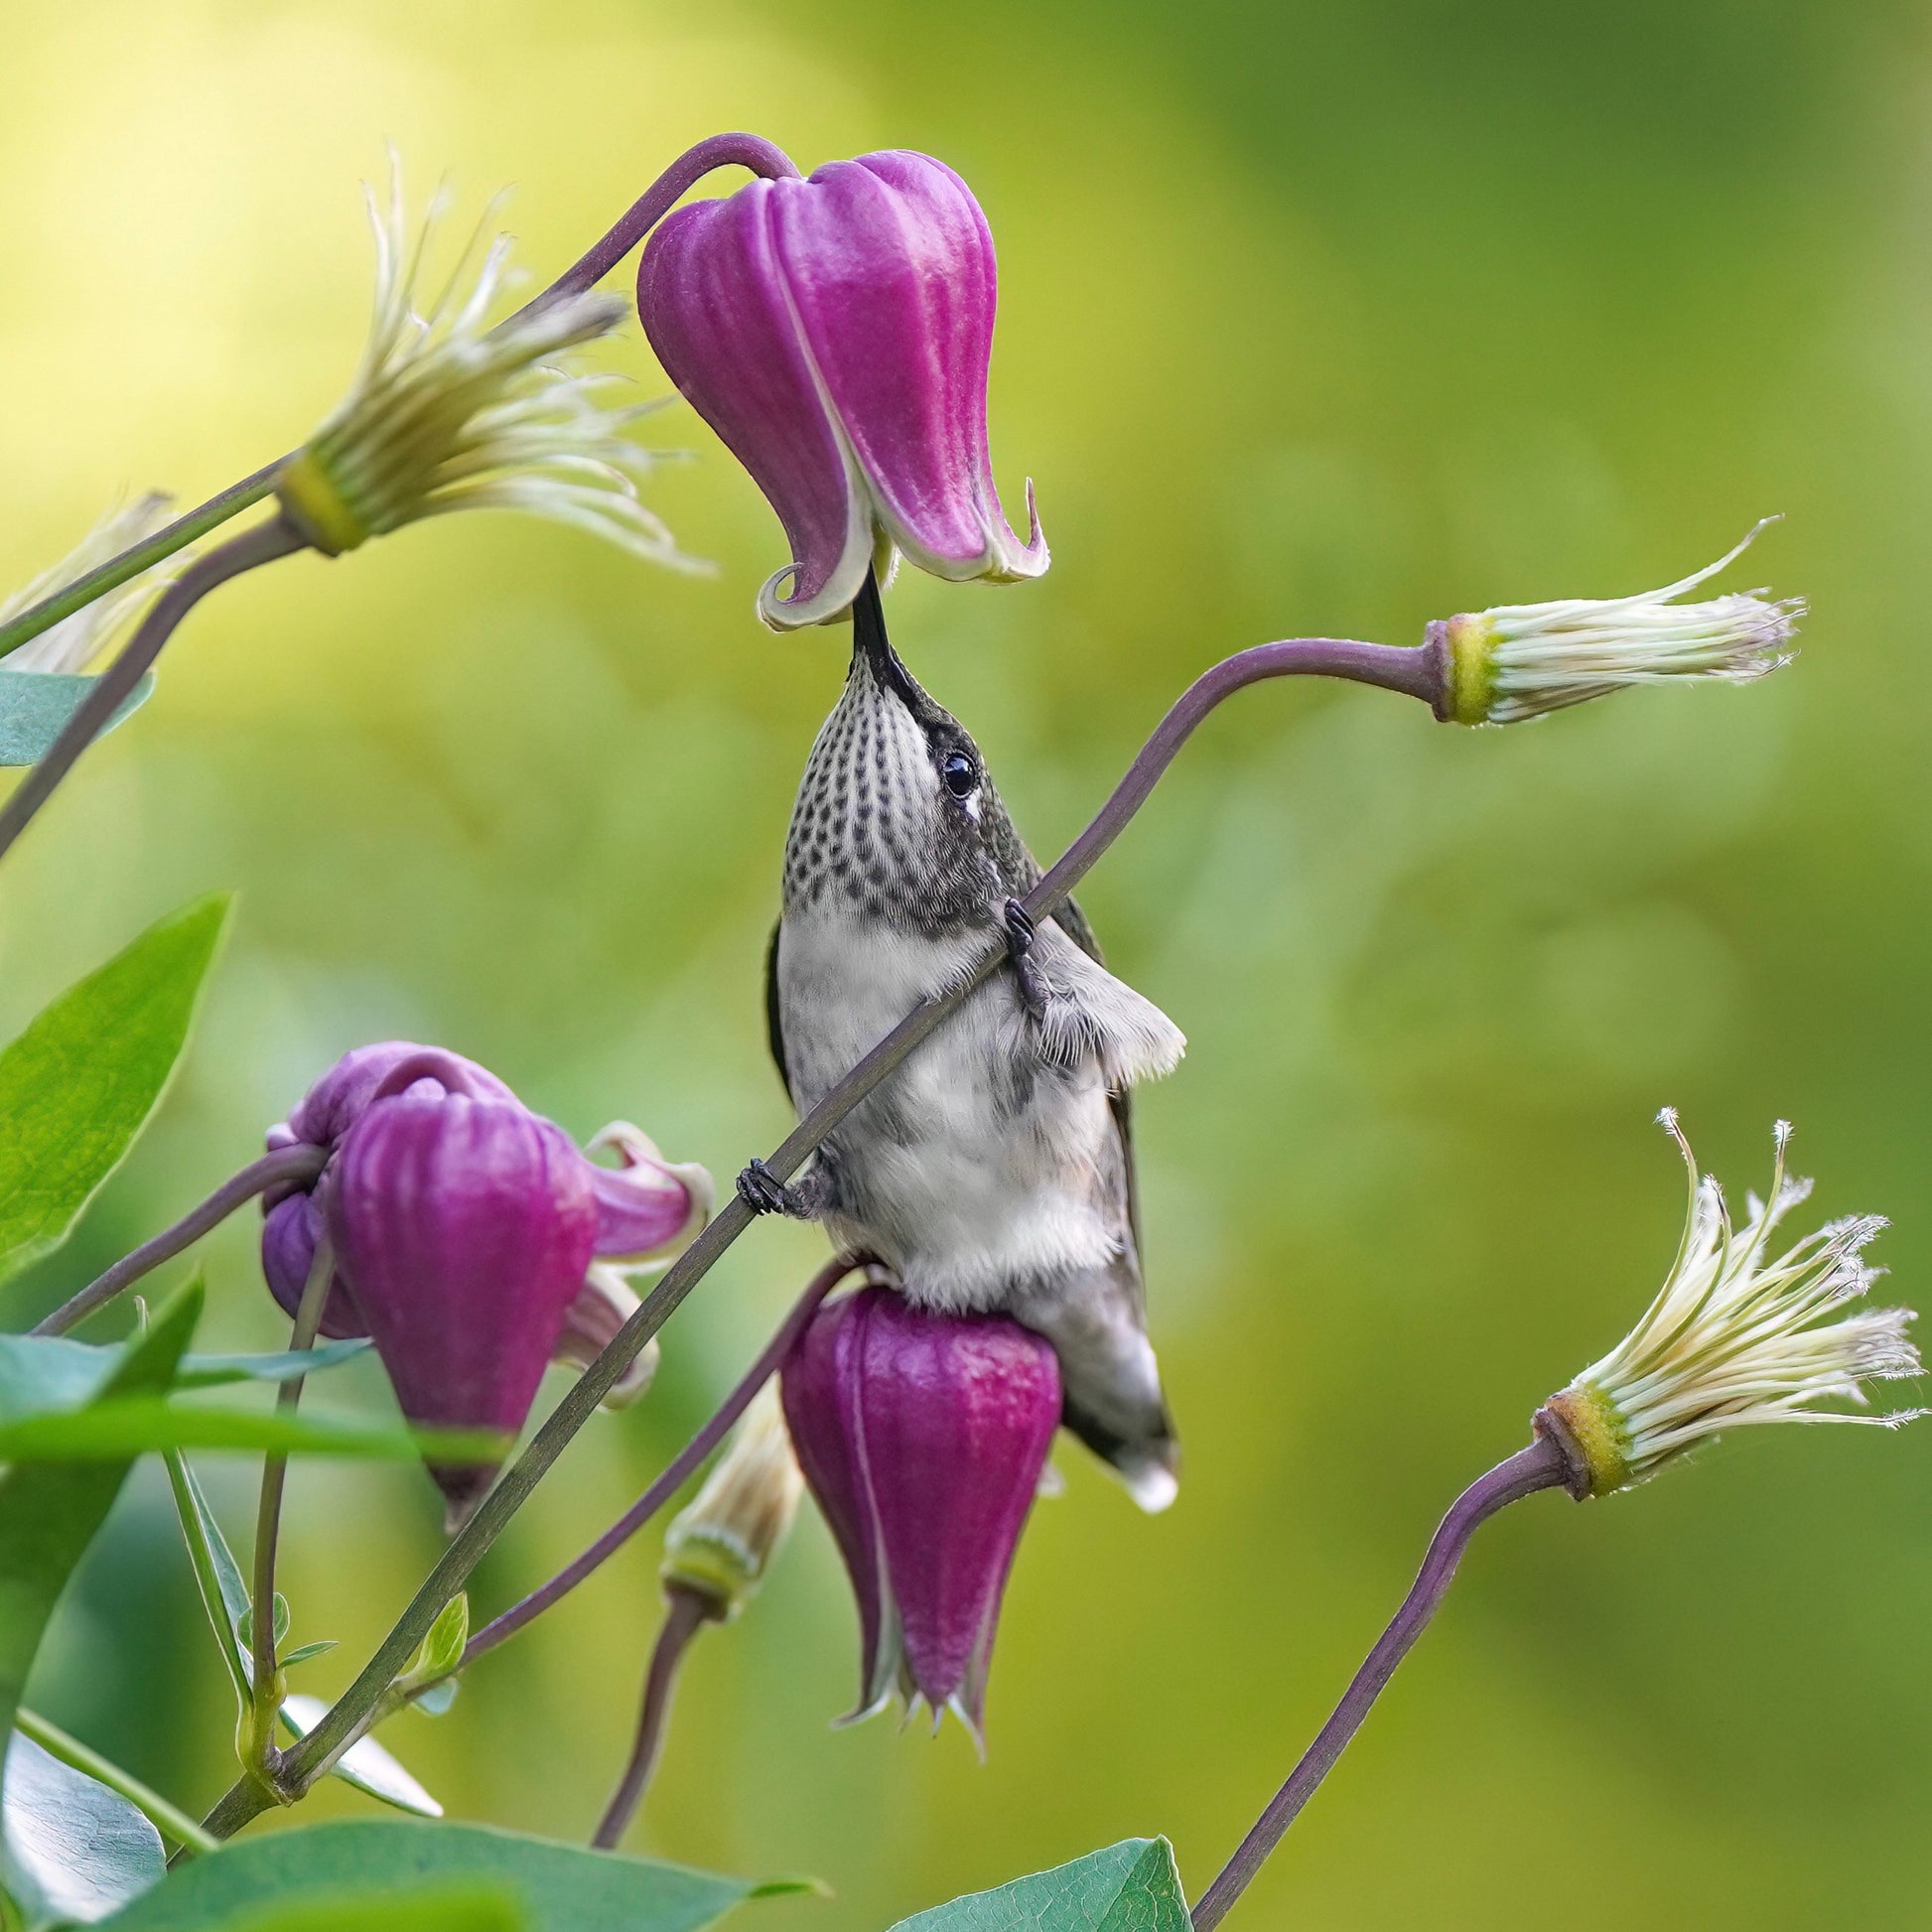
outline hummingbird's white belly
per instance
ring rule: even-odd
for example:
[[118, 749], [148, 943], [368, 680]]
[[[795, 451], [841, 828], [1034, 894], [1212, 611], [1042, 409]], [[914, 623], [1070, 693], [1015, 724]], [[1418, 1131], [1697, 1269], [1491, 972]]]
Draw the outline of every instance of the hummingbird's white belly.
[[[1120, 1214], [1100, 1179], [1116, 1135], [1099, 1058], [1090, 1052], [1061, 1065], [1044, 1063], [1012, 976], [1004, 971], [975, 993], [832, 1135], [820, 1157], [837, 1189], [827, 1221], [836, 1238], [869, 1248], [895, 1269], [908, 1295], [927, 1305], [960, 1311], [1006, 1304], [1019, 1287], [1040, 1287], [1110, 1261], [1121, 1250]], [[957, 977], [995, 937], [990, 927], [936, 942], [823, 900], [787, 914], [781, 929], [776, 973], [788, 1075], [798, 1109], [807, 1109], [923, 998]]]

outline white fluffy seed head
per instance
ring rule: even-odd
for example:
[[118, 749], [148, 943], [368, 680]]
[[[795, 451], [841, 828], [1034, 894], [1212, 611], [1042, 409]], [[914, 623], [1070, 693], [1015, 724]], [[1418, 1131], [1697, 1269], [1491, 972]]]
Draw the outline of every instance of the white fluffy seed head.
[[1660, 1292], [1630, 1334], [1547, 1405], [1587, 1466], [1588, 1492], [1599, 1495], [1644, 1480], [1675, 1455], [1725, 1429], [1778, 1422], [1855, 1422], [1897, 1427], [1922, 1411], [1867, 1415], [1865, 1383], [1919, 1375], [1920, 1358], [1906, 1331], [1911, 1310], [1856, 1308], [1881, 1274], [1863, 1261], [1863, 1250], [1887, 1224], [1880, 1216], [1856, 1216], [1829, 1223], [1771, 1259], [1770, 1236], [1786, 1214], [1808, 1196], [1811, 1182], [1786, 1177], [1787, 1122], [1774, 1128], [1774, 1166], [1768, 1198], [1747, 1197], [1744, 1223], [1735, 1227], [1717, 1180], [1701, 1175], [1672, 1109], [1659, 1119], [1679, 1145], [1689, 1175], [1689, 1208], [1678, 1255]]
[[657, 563], [700, 569], [678, 551], [667, 527], [638, 499], [637, 481], [664, 458], [638, 447], [625, 432], [656, 404], [610, 406], [605, 397], [619, 378], [586, 370], [574, 351], [614, 331], [626, 311], [621, 299], [589, 293], [564, 297], [490, 327], [484, 318], [509, 281], [507, 235], [483, 240], [493, 202], [439, 290], [426, 295], [427, 261], [446, 202], [439, 193], [412, 235], [394, 157], [386, 203], [367, 191], [377, 261], [373, 316], [362, 358], [345, 397], [282, 474], [277, 489], [288, 515], [316, 546], [333, 555], [421, 518], [471, 508], [507, 508], [582, 527]]
[[[0, 662], [8, 671], [81, 673], [186, 566], [191, 554], [185, 549], [139, 573], [7, 654]], [[106, 512], [73, 550], [0, 604], [0, 624], [43, 602], [153, 533], [166, 522], [173, 499], [163, 491], [152, 491]]]
[[1513, 724], [1628, 687], [1690, 678], [1746, 683], [1791, 661], [1796, 623], [1806, 610], [1801, 598], [1769, 599], [1764, 592], [1736, 593], [1693, 604], [1676, 601], [1732, 563], [1772, 518], [1765, 518], [1719, 561], [1663, 589], [1620, 598], [1499, 607], [1450, 619], [1438, 628], [1449, 660], [1446, 716], [1463, 724]]

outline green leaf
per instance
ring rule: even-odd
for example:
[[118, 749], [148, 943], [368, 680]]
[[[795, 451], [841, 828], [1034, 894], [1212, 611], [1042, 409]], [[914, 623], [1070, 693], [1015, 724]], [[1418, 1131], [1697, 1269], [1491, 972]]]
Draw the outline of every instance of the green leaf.
[[407, 1460], [428, 1454], [454, 1461], [495, 1461], [506, 1447], [502, 1436], [480, 1431], [411, 1431], [299, 1414], [260, 1414], [174, 1404], [161, 1394], [116, 1396], [110, 1393], [85, 1409], [62, 1414], [32, 1416], [0, 1426], [0, 1462], [113, 1460], [149, 1451], [176, 1449], [213, 1449]]
[[0, 1836], [0, 1873], [30, 1932], [69, 1922], [91, 1923], [128, 1904], [161, 1882], [166, 1872], [163, 1843], [153, 1824], [129, 1801], [96, 1780], [61, 1761], [33, 1740], [14, 1731], [6, 1751], [3, 1827]]
[[99, 1347], [64, 1338], [0, 1333], [0, 1426], [32, 1416], [69, 1412], [94, 1400], [125, 1356], [120, 1347]]
[[1189, 1932], [1190, 1921], [1168, 1840], [1129, 1839], [1072, 1863], [932, 1908], [899, 1922], [892, 1932]]
[[[0, 768], [33, 765], [43, 758], [97, 680], [86, 674], [10, 670], [0, 665]], [[113, 729], [147, 701], [154, 687], [154, 674], [146, 672], [111, 717], [102, 734]]]
[[460, 1592], [440, 1612], [411, 1662], [397, 1681], [402, 1688], [409, 1689], [420, 1683], [433, 1683], [448, 1676], [459, 1664], [469, 1640], [470, 1609], [467, 1592]]
[[325, 1654], [338, 1647], [341, 1640], [327, 1639], [307, 1643], [281, 1655], [279, 1659], [282, 1668], [287, 1669]]
[[62, 1245], [92, 1195], [123, 1160], [160, 1101], [186, 1043], [200, 995], [228, 920], [232, 897], [221, 894], [196, 901], [152, 926], [119, 955], [60, 996], [0, 1055], [0, 1282]]
[[218, 1932], [527, 1932], [530, 1922], [509, 1891], [468, 1883], [410, 1889], [399, 1896], [394, 1892], [345, 1894], [321, 1903], [304, 1901], [269, 1908], [265, 1913], [252, 1910], [219, 1922]]
[[496, 1880], [524, 1911], [529, 1932], [693, 1932], [711, 1924], [753, 1890], [745, 1881], [616, 1854], [599, 1853], [480, 1826], [373, 1820], [325, 1823], [238, 1842], [215, 1857], [179, 1866], [166, 1883], [103, 1924], [102, 1932], [225, 1932], [243, 1911], [301, 1897], [323, 1903], [332, 1893], [382, 1892], [448, 1876], [475, 1882]]
[[[94, 1400], [126, 1353], [122, 1344], [89, 1344], [63, 1337], [0, 1333], [0, 1426], [32, 1416], [72, 1411]], [[372, 1345], [366, 1336], [327, 1343], [312, 1350], [240, 1355], [187, 1355], [179, 1365], [174, 1387], [193, 1390], [250, 1381], [278, 1383], [325, 1370], [364, 1353]]]
[[[235, 1690], [238, 1716], [245, 1713], [250, 1699], [252, 1664], [245, 1641], [237, 1636], [251, 1614], [249, 1591], [240, 1569], [193, 1471], [182, 1455], [170, 1454], [169, 1468], [184, 1534], [207, 1614]], [[441, 1816], [441, 1806], [385, 1748], [366, 1737], [354, 1744], [332, 1769], [332, 1774], [381, 1800], [425, 1816]], [[285, 1699], [280, 1716], [289, 1731], [298, 1738], [317, 1722], [328, 1706], [313, 1698], [293, 1694]], [[305, 1646], [281, 1660], [284, 1668], [334, 1646], [336, 1640]]]
[[248, 1380], [279, 1383], [319, 1373], [367, 1352], [373, 1346], [370, 1337], [361, 1336], [321, 1343], [309, 1350], [290, 1350], [259, 1354], [192, 1355], [184, 1359], [177, 1378], [177, 1388], [194, 1389], [225, 1385]]
[[238, 1715], [245, 1713], [251, 1695], [247, 1660], [233, 1638], [237, 1623], [249, 1609], [249, 1592], [234, 1558], [190, 1465], [179, 1451], [168, 1451], [166, 1460], [179, 1519], [202, 1600], [236, 1695]]
[[[332, 1767], [332, 1774], [385, 1804], [423, 1818], [439, 1819], [445, 1814], [441, 1803], [383, 1746], [367, 1735], [354, 1742]], [[284, 1725], [295, 1737], [302, 1737], [319, 1723], [331, 1707], [325, 1700], [301, 1694], [286, 1695], [279, 1713]]]
[[[278, 1655], [290, 1627], [291, 1613], [287, 1600], [280, 1591], [275, 1591], [273, 1600], [272, 1633], [273, 1645]], [[235, 1633], [238, 1644], [246, 1651], [252, 1654], [254, 1637], [252, 1605], [243, 1610], [235, 1624]]]
[[[76, 1462], [15, 1462], [0, 1473], [0, 1735], [10, 1729], [42, 1634], [68, 1579], [115, 1499], [133, 1457]], [[103, 1394], [103, 1402], [127, 1402], [169, 1385], [199, 1317], [204, 1296], [196, 1283], [165, 1303], [140, 1340], [117, 1367]], [[69, 1420], [57, 1416], [17, 1425], [26, 1429]]]

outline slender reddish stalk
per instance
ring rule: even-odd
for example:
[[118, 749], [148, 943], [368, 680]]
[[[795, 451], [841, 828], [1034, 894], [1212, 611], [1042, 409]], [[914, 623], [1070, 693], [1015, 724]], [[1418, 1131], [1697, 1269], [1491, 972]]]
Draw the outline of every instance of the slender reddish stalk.
[[515, 1633], [582, 1583], [665, 1506], [719, 1444], [789, 1353], [825, 1298], [860, 1264], [861, 1259], [844, 1255], [827, 1264], [814, 1276], [766, 1346], [720, 1407], [627, 1511], [562, 1571], [479, 1630], [467, 1644], [460, 1667], [466, 1666]]
[[0, 853], [3, 857], [96, 736], [104, 729], [190, 610], [212, 590], [246, 571], [306, 547], [306, 540], [278, 515], [232, 538], [193, 563], [154, 605], [108, 669], [95, 680], [46, 755], [37, 762], [0, 811]]
[[1565, 1485], [1571, 1480], [1571, 1463], [1559, 1442], [1540, 1433], [1536, 1442], [1487, 1472], [1456, 1499], [1434, 1536], [1414, 1586], [1345, 1692], [1332, 1715], [1191, 1914], [1194, 1932], [1213, 1932], [1255, 1875], [1362, 1725], [1378, 1695], [1422, 1633], [1447, 1592], [1473, 1532], [1502, 1508], [1536, 1491]]
[[680, 1663], [691, 1641], [705, 1622], [721, 1618], [721, 1607], [715, 1599], [685, 1586], [673, 1584], [666, 1588], [666, 1614], [648, 1667], [633, 1749], [621, 1781], [590, 1843], [595, 1849], [616, 1850], [632, 1821], [657, 1761]]
[[[253, 1566], [251, 1624], [251, 1707], [250, 1763], [258, 1775], [272, 1780], [280, 1754], [274, 1741], [282, 1691], [274, 1613], [278, 1539], [287, 1468], [287, 1455], [268, 1452], [264, 1457], [258, 1503]], [[318, 1239], [292, 1326], [290, 1351], [305, 1352], [313, 1348], [333, 1283], [335, 1258], [332, 1239], [326, 1231]], [[306, 1377], [295, 1377], [283, 1382], [277, 1393], [275, 1412], [278, 1417], [292, 1416], [299, 1405]]]
[[235, 1174], [185, 1216], [118, 1261], [40, 1321], [30, 1332], [39, 1335], [64, 1334], [136, 1281], [190, 1247], [238, 1208], [280, 1181], [307, 1183], [320, 1173], [327, 1160], [326, 1150], [302, 1144], [265, 1155]]
[[783, 151], [765, 139], [746, 132], [729, 132], [704, 139], [673, 162], [599, 241], [527, 306], [525, 312], [591, 288], [608, 275], [694, 185], [707, 174], [721, 167], [739, 166], [763, 179], [797, 179], [799, 171]]
[[[743, 1198], [735, 1193], [574, 1384], [432, 1570], [366, 1666], [321, 1722], [283, 1755], [286, 1789], [299, 1796], [351, 1741], [448, 1601], [460, 1590], [482, 1557], [630, 1362], [755, 1218]], [[1437, 650], [1324, 639], [1302, 639], [1257, 646], [1211, 668], [1181, 695], [1085, 833], [1021, 900], [1035, 920], [1049, 915], [1119, 834], [1201, 719], [1222, 699], [1260, 678], [1302, 674], [1333, 675], [1404, 692], [1440, 708], [1444, 661]], [[917, 1007], [829, 1090], [764, 1163], [779, 1179], [791, 1178], [818, 1145], [1009, 957], [994, 944], [971, 971]], [[211, 1813], [208, 1828], [225, 1837], [261, 1809], [243, 1781]]]

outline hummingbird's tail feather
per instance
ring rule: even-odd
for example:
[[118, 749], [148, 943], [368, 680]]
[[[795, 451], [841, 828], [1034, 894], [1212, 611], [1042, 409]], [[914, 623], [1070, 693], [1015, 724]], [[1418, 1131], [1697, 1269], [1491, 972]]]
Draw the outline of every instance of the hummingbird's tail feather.
[[1137, 1270], [1125, 1255], [1108, 1268], [1089, 1271], [1041, 1301], [1015, 1308], [1017, 1316], [1053, 1344], [1060, 1370], [1064, 1425], [1116, 1472], [1139, 1506], [1153, 1514], [1169, 1507], [1177, 1492], [1178, 1444], [1161, 1386], [1158, 1365], [1144, 1327]]

